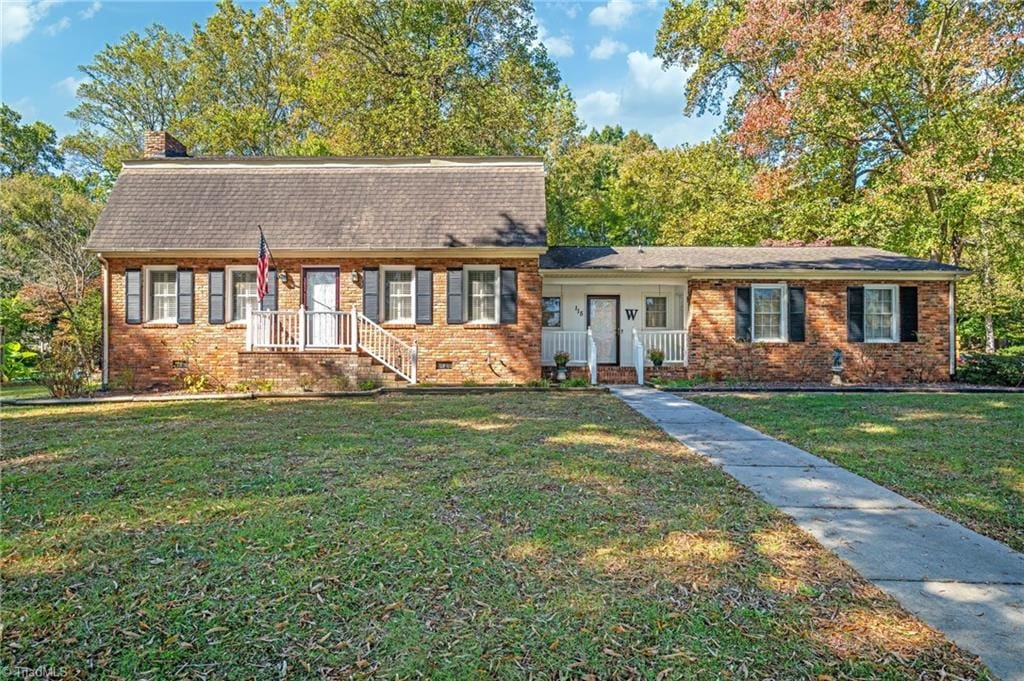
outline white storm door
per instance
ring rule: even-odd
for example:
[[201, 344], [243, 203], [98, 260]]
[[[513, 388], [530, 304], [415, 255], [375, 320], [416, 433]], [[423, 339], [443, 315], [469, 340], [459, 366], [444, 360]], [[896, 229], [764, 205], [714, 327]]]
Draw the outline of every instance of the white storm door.
[[315, 347], [333, 347], [339, 344], [338, 331], [339, 327], [337, 310], [338, 270], [305, 270], [306, 293], [307, 335], [306, 344]]
[[588, 296], [588, 323], [592, 333], [596, 347], [598, 364], [608, 364], [617, 365], [619, 361], [619, 296]]

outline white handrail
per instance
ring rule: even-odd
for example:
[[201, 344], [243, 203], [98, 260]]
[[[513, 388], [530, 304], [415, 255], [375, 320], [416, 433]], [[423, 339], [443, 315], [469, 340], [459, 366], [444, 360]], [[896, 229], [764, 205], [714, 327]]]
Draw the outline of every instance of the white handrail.
[[598, 381], [597, 349], [592, 330], [589, 326], [587, 330], [588, 350], [588, 362], [590, 377], [590, 381], [592, 385], [597, 385]]
[[416, 345], [408, 345], [396, 336], [354, 309], [352, 313], [355, 329], [354, 333], [358, 348], [377, 360], [410, 383], [416, 384], [416, 365], [418, 358], [418, 351]]
[[263, 349], [304, 351], [308, 349], [343, 348], [353, 352], [363, 351], [406, 380], [415, 384], [417, 380], [418, 346], [414, 342], [411, 346], [363, 315], [354, 306], [350, 312], [336, 311], [308, 311], [301, 305], [297, 311], [271, 311], [255, 310], [248, 312], [245, 342], [247, 352], [255, 348]]
[[636, 329], [633, 329], [632, 335], [633, 341], [633, 356], [638, 385], [643, 385], [645, 381], [644, 371], [645, 369], [645, 353], [643, 344], [640, 340]]

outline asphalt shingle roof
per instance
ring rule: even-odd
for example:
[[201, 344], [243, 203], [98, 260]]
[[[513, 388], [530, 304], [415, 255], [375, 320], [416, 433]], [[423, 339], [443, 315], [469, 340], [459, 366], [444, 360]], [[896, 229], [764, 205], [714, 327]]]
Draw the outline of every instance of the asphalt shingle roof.
[[335, 249], [354, 250], [508, 246], [517, 247], [543, 247], [546, 243], [544, 172], [541, 162], [510, 161], [503, 163], [413, 161], [405, 165], [365, 163], [338, 164], [336, 158], [318, 165], [315, 158], [302, 163], [275, 163], [266, 159], [239, 160], [221, 165], [196, 160], [171, 162], [125, 164], [87, 245], [93, 251], [229, 249], [255, 248], [260, 224], [272, 249]]
[[967, 271], [950, 265], [867, 247], [582, 247], [562, 246], [550, 248], [540, 259], [540, 269], [615, 270], [671, 270], [696, 271], [738, 269], [743, 270], [796, 270], [946, 272], [953, 274]]

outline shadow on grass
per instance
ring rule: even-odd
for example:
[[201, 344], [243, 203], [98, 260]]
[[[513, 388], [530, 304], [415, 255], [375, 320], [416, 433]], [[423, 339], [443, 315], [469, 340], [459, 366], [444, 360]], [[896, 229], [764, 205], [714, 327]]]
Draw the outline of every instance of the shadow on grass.
[[548, 676], [593, 674], [601, 678], [744, 674], [793, 678], [821, 674], [869, 677], [939, 676], [939, 670], [977, 677], [976, 663], [908, 615], [744, 489], [607, 395], [518, 394], [495, 396], [391, 396], [376, 400], [123, 405], [45, 410], [5, 410], [3, 570], [6, 584], [4, 665], [34, 667], [45, 664], [126, 676], [179, 674], [242, 678], [292, 671], [301, 676]]

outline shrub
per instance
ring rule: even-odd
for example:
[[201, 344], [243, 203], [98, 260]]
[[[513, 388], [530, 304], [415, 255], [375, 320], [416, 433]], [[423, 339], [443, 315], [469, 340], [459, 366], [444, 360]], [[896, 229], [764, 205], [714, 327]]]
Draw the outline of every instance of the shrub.
[[525, 382], [524, 385], [526, 387], [541, 388], [548, 388], [551, 384], [550, 380], [543, 378], [538, 379], [532, 379]]
[[964, 383], [1018, 387], [1024, 384], [1024, 354], [1018, 355], [988, 354], [973, 354], [965, 357], [957, 369], [956, 380]]
[[72, 336], [62, 334], [54, 335], [46, 355], [40, 363], [41, 381], [54, 397], [80, 396], [89, 392], [90, 372], [87, 363], [83, 362], [80, 346]]
[[10, 341], [3, 345], [2, 367], [0, 367], [0, 376], [3, 382], [32, 380], [36, 378], [37, 372], [35, 363], [38, 353], [24, 348], [20, 342]]
[[377, 389], [379, 385], [376, 379], [369, 378], [360, 381], [358, 385], [360, 391], [371, 391]]
[[589, 381], [587, 379], [579, 377], [570, 378], [560, 383], [560, 387], [568, 388], [581, 387], [586, 387], [590, 385]]

